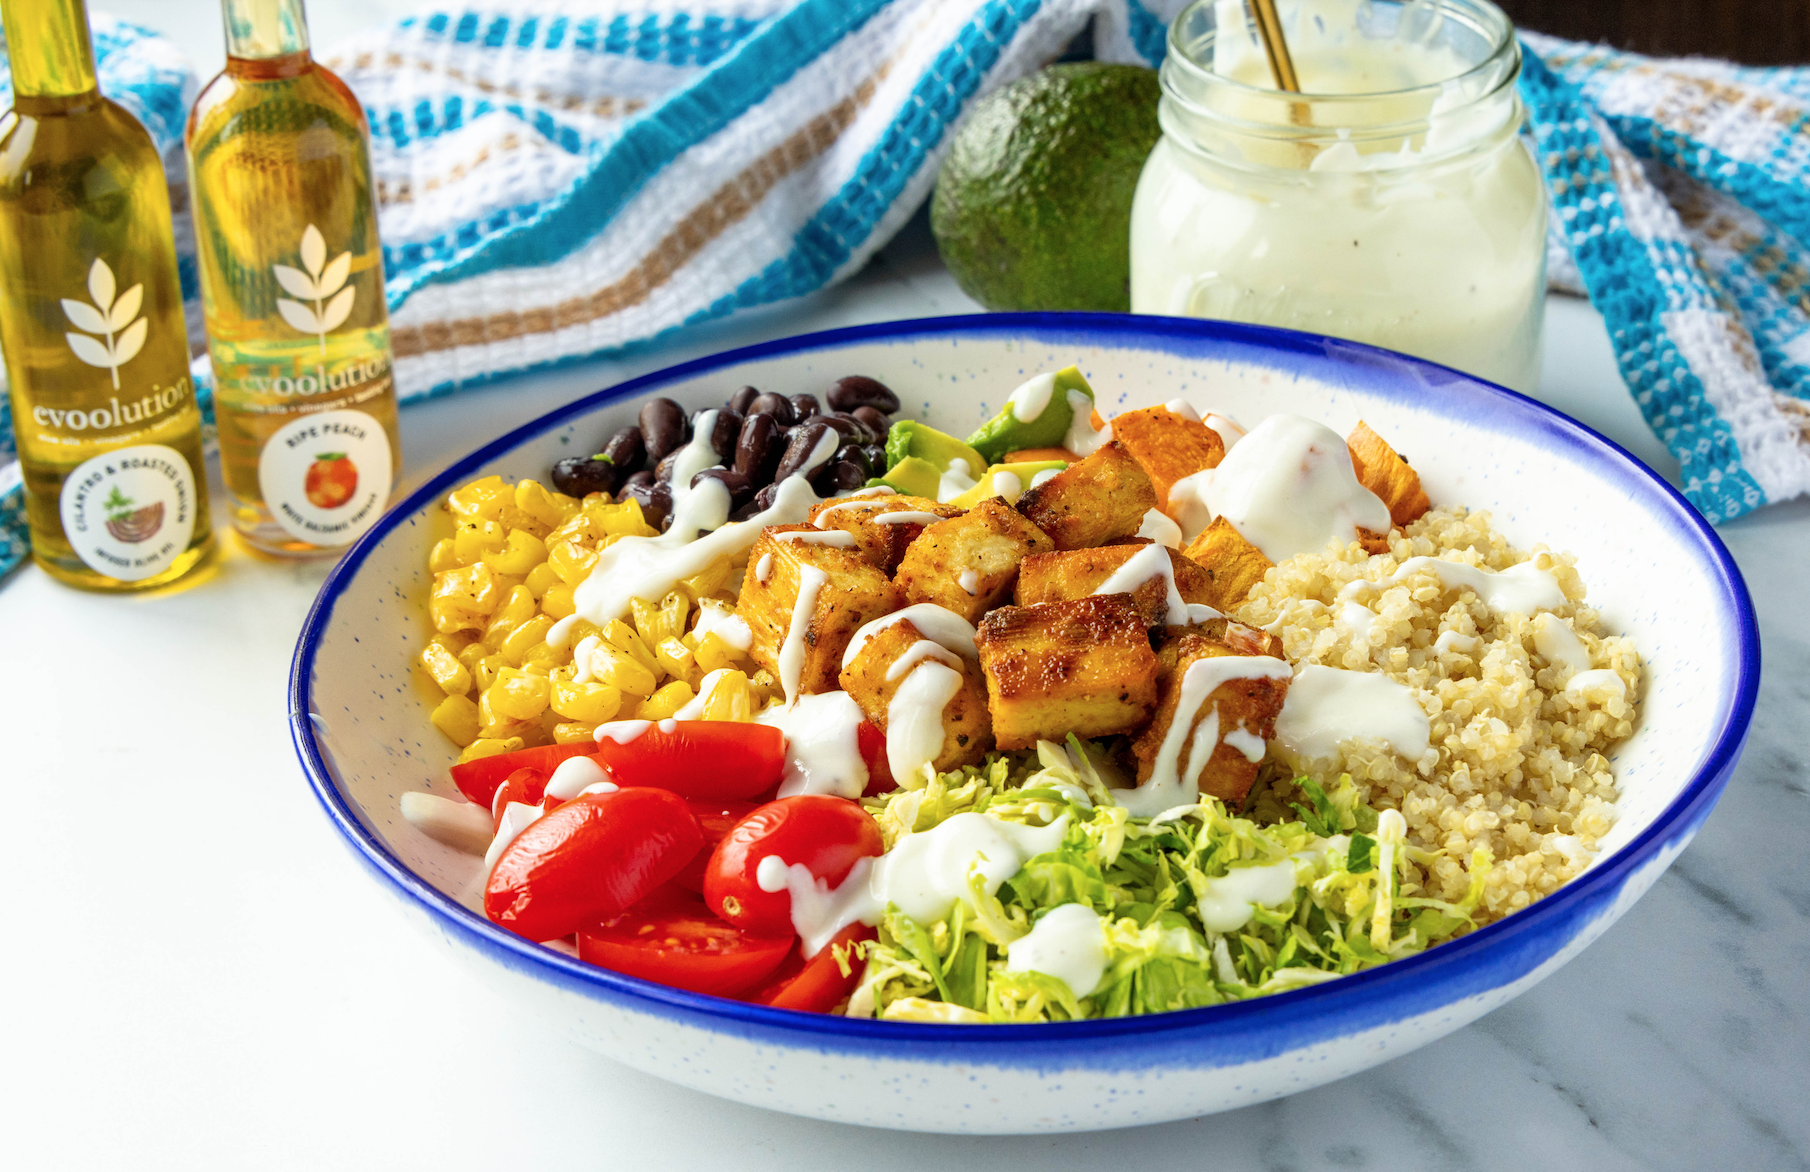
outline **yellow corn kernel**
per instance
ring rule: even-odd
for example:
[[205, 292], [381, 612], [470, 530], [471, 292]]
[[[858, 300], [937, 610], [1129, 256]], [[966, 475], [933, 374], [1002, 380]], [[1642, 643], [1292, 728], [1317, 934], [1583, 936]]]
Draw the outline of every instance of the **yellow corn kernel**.
[[775, 676], [765, 668], [761, 668], [749, 677], [750, 689], [758, 707], [770, 699], [783, 698], [783, 689]]
[[592, 505], [587, 502], [584, 511], [593, 516], [604, 533], [611, 536], [658, 536], [658, 530], [648, 525], [644, 519], [638, 502], [630, 498], [617, 503]]
[[430, 641], [421, 651], [419, 661], [438, 686], [449, 696], [463, 696], [470, 691], [472, 683], [471, 673], [458, 659], [455, 654], [442, 645]]
[[503, 505], [513, 500], [513, 494], [500, 477], [494, 475], [470, 482], [448, 494], [446, 506], [459, 519], [498, 519]]
[[574, 721], [587, 722], [592, 726], [613, 719], [621, 707], [622, 697], [620, 690], [610, 685], [593, 682], [578, 683], [554, 679], [550, 686], [550, 703], [552, 710]]
[[472, 670], [474, 680], [480, 692], [487, 691], [494, 683], [500, 670], [508, 665], [506, 660], [499, 654], [492, 654], [479, 659]]
[[478, 738], [480, 718], [478, 706], [465, 695], [449, 695], [430, 713], [430, 722], [454, 743], [462, 747], [470, 745]]
[[731, 646], [713, 631], [698, 642], [694, 654], [695, 663], [706, 671], [710, 671], [733, 666], [743, 658], [743, 653]]
[[654, 692], [658, 684], [655, 673], [625, 652], [607, 643], [601, 643], [590, 653], [590, 667], [593, 678], [637, 697], [645, 697]]
[[490, 649], [480, 641], [475, 641], [460, 650], [457, 654], [458, 661], [472, 674], [475, 680], [478, 669], [477, 665], [490, 654]]
[[429, 553], [428, 566], [431, 572], [436, 573], [457, 568], [462, 564], [458, 559], [455, 548], [456, 542], [451, 538], [445, 538], [435, 543]]
[[556, 619], [563, 619], [575, 613], [575, 598], [573, 588], [562, 583], [557, 583], [547, 587], [540, 597], [541, 608], [544, 613]]
[[537, 613], [538, 605], [531, 592], [523, 585], [512, 588], [503, 604], [497, 610], [484, 632], [484, 642], [494, 649], [499, 647], [504, 639], [519, 626]]
[[466, 763], [471, 761], [517, 751], [527, 746], [521, 737], [508, 738], [479, 738], [466, 745], [460, 755], [460, 763]]
[[749, 722], [753, 717], [753, 701], [747, 675], [739, 670], [725, 669], [710, 682], [708, 691], [704, 693], [703, 720]]
[[574, 588], [587, 577], [599, 557], [596, 553], [573, 540], [550, 540], [547, 544], [548, 563], [561, 580]]
[[550, 547], [563, 542], [571, 542], [587, 548], [595, 544], [603, 533], [594, 516], [580, 509], [551, 531], [543, 540]]
[[545, 544], [531, 533], [519, 528], [508, 530], [505, 549], [485, 555], [484, 561], [500, 573], [518, 576], [526, 576], [538, 565], [548, 559]]
[[590, 742], [594, 735], [594, 726], [581, 722], [562, 722], [554, 726], [552, 735], [555, 744], [569, 744]]
[[520, 737], [531, 744], [540, 732], [537, 721], [531, 718], [520, 718], [508, 715], [496, 707], [500, 698], [505, 705], [509, 701], [503, 697], [501, 687], [494, 685], [481, 694], [478, 700], [480, 737], [491, 738]]
[[586, 638], [595, 636], [601, 638], [601, 628], [587, 619], [580, 618], [573, 621], [567, 636], [567, 648], [574, 648]]
[[662, 670], [654, 654], [627, 623], [616, 618], [603, 626], [602, 637], [607, 643], [628, 654], [657, 676]]
[[554, 586], [563, 584], [557, 574], [547, 562], [542, 562], [534, 567], [526, 576], [523, 583], [537, 599], [543, 598], [546, 590]]
[[723, 586], [728, 577], [732, 561], [727, 557], [719, 559], [706, 569], [697, 575], [681, 580], [681, 586], [694, 598], [700, 598], [714, 594]]
[[682, 681], [673, 681], [661, 687], [641, 702], [635, 711], [633, 719], [652, 720], [661, 720], [672, 716], [695, 697], [690, 685]]
[[429, 598], [429, 613], [436, 630], [444, 634], [466, 629], [483, 629], [487, 619], [503, 601], [504, 595], [501, 582], [494, 571], [481, 563], [438, 573]]
[[511, 663], [519, 667], [531, 649], [544, 643], [544, 639], [554, 624], [554, 620], [543, 614], [537, 614], [520, 624], [501, 641], [497, 650]]
[[519, 482], [514, 488], [514, 503], [516, 508], [534, 518], [545, 530], [549, 531], [564, 521], [570, 513], [563, 510], [544, 486], [532, 479], [526, 479]]
[[668, 638], [660, 641], [655, 650], [655, 657], [660, 666], [671, 676], [681, 679], [689, 678], [694, 665], [693, 653], [676, 638]]
[[502, 550], [507, 544], [507, 530], [498, 521], [463, 521], [456, 530], [453, 538], [455, 556], [460, 564], [467, 565], [475, 563], [491, 552]]
[[514, 668], [504, 667], [499, 670], [496, 681], [484, 694], [484, 699], [488, 700], [492, 712], [506, 718], [521, 720], [537, 719], [547, 710], [549, 699], [549, 683], [546, 678], [526, 673]]
[[556, 648], [544, 642], [536, 643], [523, 652], [519, 665], [522, 669], [544, 677], [549, 676], [554, 668], [569, 661], [570, 651], [565, 648]]

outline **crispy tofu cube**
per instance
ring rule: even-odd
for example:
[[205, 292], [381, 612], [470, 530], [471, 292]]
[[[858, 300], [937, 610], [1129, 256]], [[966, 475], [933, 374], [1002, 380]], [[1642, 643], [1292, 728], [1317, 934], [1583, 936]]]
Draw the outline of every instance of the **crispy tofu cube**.
[[977, 645], [986, 679], [994, 737], [1001, 749], [1027, 748], [1042, 738], [1060, 742], [1071, 732], [1084, 738], [1126, 733], [1143, 724], [1155, 707], [1157, 665], [1143, 617], [1130, 596], [1118, 594], [1047, 603], [1030, 607], [1003, 607], [988, 613], [978, 628]]
[[826, 529], [837, 529], [851, 534], [857, 541], [857, 551], [871, 563], [889, 575], [895, 571], [907, 548], [926, 526], [938, 520], [959, 516], [964, 510], [921, 497], [894, 494], [878, 497], [831, 500], [813, 507], [809, 516], [810, 523]]
[[1178, 481], [1188, 476], [1217, 466], [1226, 453], [1223, 438], [1203, 422], [1191, 420], [1164, 407], [1154, 407], [1120, 414], [1112, 420], [1113, 434], [1150, 477], [1155, 489], [1158, 509], [1167, 509], [1170, 488]]
[[[1200, 793], [1236, 805], [1244, 800], [1256, 778], [1263, 755], [1261, 744], [1274, 736], [1274, 723], [1286, 696], [1289, 678], [1230, 678], [1209, 692], [1194, 710], [1180, 715], [1187, 720], [1177, 758], [1177, 774], [1183, 779], [1197, 775]], [[1133, 743], [1132, 752], [1138, 764], [1137, 778], [1140, 786], [1151, 779], [1160, 749], [1177, 721], [1184, 681], [1189, 668], [1198, 661], [1242, 654], [1225, 641], [1189, 632], [1172, 641], [1173, 665], [1163, 676], [1155, 718]], [[1215, 744], [1204, 766], [1192, 761], [1193, 740], [1201, 723], [1217, 720]]]
[[[1021, 566], [1015, 594], [1016, 605], [1027, 606], [1092, 596], [1135, 557], [1160, 548], [1145, 541], [1083, 550], [1063, 551], [1032, 555]], [[1179, 552], [1164, 549], [1178, 593], [1184, 602], [1211, 605], [1212, 583], [1206, 571]], [[1149, 626], [1161, 626], [1166, 622], [1168, 607], [1168, 585], [1160, 570], [1160, 563], [1151, 563], [1158, 569], [1134, 584], [1129, 593]]]
[[1348, 437], [1347, 444], [1357, 478], [1362, 485], [1376, 495], [1389, 507], [1392, 525], [1402, 528], [1430, 510], [1430, 501], [1422, 487], [1417, 474], [1393, 448], [1361, 420]]
[[1231, 610], [1247, 596], [1251, 588], [1262, 579], [1273, 564], [1223, 516], [1214, 520], [1185, 550], [1186, 556], [1206, 570], [1212, 585], [1208, 604], [1223, 612]]
[[1137, 534], [1146, 513], [1156, 506], [1156, 492], [1149, 476], [1122, 444], [1114, 440], [1034, 488], [1028, 489], [1017, 502], [1017, 509], [1049, 536], [1058, 551], [1096, 547], [1114, 538]]
[[838, 530], [822, 531], [810, 525], [784, 525], [765, 528], [753, 545], [736, 612], [753, 633], [750, 657], [782, 683], [787, 682], [788, 646], [794, 651], [798, 695], [836, 690], [843, 652], [855, 631], [867, 622], [898, 609], [903, 599], [894, 584], [855, 550], [827, 542], [842, 536]]
[[1183, 636], [1200, 636], [1229, 646], [1235, 654], [1242, 656], [1267, 656], [1279, 659], [1285, 659], [1282, 640], [1266, 631], [1228, 619], [1220, 618], [1205, 623], [1186, 626], [1166, 626], [1162, 634], [1162, 640], [1156, 651], [1159, 667], [1159, 678], [1173, 670], [1180, 654]]
[[1025, 557], [1053, 549], [1050, 538], [1003, 500], [989, 497], [961, 516], [927, 526], [906, 551], [894, 577], [910, 603], [934, 603], [963, 616], [971, 623], [978, 622], [982, 615], [1010, 598]]
[[869, 720], [885, 732], [890, 724], [890, 709], [894, 696], [917, 665], [908, 663], [894, 676], [892, 669], [910, 656], [916, 661], [941, 663], [962, 672], [962, 686], [942, 711], [943, 745], [931, 764], [939, 772], [979, 763], [993, 744], [986, 690], [977, 663], [930, 642], [935, 651], [926, 652], [918, 647], [928, 641], [908, 619], [889, 624], [868, 639], [840, 677], [841, 687], [855, 700]]

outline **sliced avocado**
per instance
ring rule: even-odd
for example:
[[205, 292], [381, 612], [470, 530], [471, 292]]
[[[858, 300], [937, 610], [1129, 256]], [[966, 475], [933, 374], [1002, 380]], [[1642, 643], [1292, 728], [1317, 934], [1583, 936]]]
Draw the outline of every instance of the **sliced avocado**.
[[879, 481], [904, 494], [940, 499], [943, 478], [956, 460], [962, 461], [966, 469], [962, 479], [966, 480], [986, 466], [986, 460], [973, 448], [954, 437], [916, 421], [906, 420], [892, 424], [886, 443], [888, 471]]
[[[1023, 449], [1063, 446], [1074, 416], [1067, 392], [1073, 391], [1085, 396], [1091, 405], [1095, 394], [1076, 366], [1034, 376], [1019, 387], [996, 415], [968, 438], [968, 443], [990, 462], [1000, 460], [1006, 453]], [[1020, 407], [1038, 411], [1031, 419], [1020, 419], [1017, 413]]]
[[[992, 465], [974, 487], [945, 503], [965, 509], [972, 508], [982, 500], [994, 496], [1001, 496], [1009, 503], [1015, 503], [1022, 492], [1030, 488], [1034, 476], [1046, 470], [1059, 471], [1069, 466], [1066, 461], [1032, 461]], [[1018, 490], [1007, 492], [995, 484], [994, 476], [1002, 472], [1012, 474], [1018, 481]]]

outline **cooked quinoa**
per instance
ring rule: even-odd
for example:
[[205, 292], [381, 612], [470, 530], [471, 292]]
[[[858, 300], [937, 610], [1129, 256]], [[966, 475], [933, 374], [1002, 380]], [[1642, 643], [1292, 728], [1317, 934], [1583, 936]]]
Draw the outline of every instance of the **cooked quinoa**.
[[[1296, 556], [1271, 570], [1235, 613], [1235, 618], [1280, 632], [1289, 662], [1377, 672], [1411, 689], [1431, 719], [1430, 748], [1417, 762], [1404, 759], [1378, 740], [1347, 742], [1332, 761], [1298, 761], [1273, 742], [1270, 750], [1292, 773], [1329, 781], [1348, 771], [1375, 807], [1399, 809], [1408, 826], [1408, 843], [1425, 852], [1402, 882], [1402, 892], [1456, 900], [1466, 892], [1473, 852], [1484, 847], [1493, 859], [1482, 908], [1486, 922], [1526, 906], [1582, 872], [1615, 820], [1616, 787], [1606, 753], [1633, 731], [1641, 674], [1641, 661], [1630, 638], [1606, 634], [1568, 553], [1516, 551], [1491, 525], [1488, 512], [1433, 510], [1390, 537], [1390, 553], [1371, 556], [1355, 543], [1342, 550]], [[1567, 695], [1568, 667], [1548, 663], [1536, 650], [1533, 616], [1493, 613], [1473, 592], [1445, 587], [1429, 572], [1380, 589], [1355, 587], [1355, 598], [1377, 616], [1366, 634], [1361, 613], [1346, 614], [1339, 593], [1355, 580], [1387, 579], [1411, 556], [1452, 557], [1496, 572], [1529, 560], [1554, 574], [1568, 602], [1553, 615], [1567, 622], [1588, 650], [1591, 669], [1611, 669], [1625, 685], [1625, 696], [1608, 687]], [[1434, 645], [1445, 632], [1454, 632], [1443, 652]]]

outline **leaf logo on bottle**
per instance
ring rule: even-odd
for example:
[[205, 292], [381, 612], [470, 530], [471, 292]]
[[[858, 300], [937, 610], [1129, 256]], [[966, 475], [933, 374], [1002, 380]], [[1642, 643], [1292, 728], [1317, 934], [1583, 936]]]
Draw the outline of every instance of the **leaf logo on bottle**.
[[287, 323], [301, 332], [315, 334], [319, 339], [321, 354], [325, 355], [325, 335], [340, 326], [351, 313], [356, 290], [345, 286], [349, 276], [351, 253], [347, 250], [328, 263], [324, 238], [312, 223], [304, 231], [300, 246], [301, 269], [279, 264], [272, 265], [272, 272], [283, 289], [299, 300], [277, 299], [277, 310]]
[[138, 316], [143, 300], [143, 285], [137, 283], [115, 298], [116, 283], [113, 271], [102, 259], [96, 258], [89, 271], [87, 287], [94, 304], [66, 298], [61, 299], [61, 306], [70, 323], [86, 333], [66, 332], [66, 339], [74, 354], [85, 364], [110, 370], [114, 390], [120, 387], [118, 369], [140, 352], [148, 333], [148, 320]]

